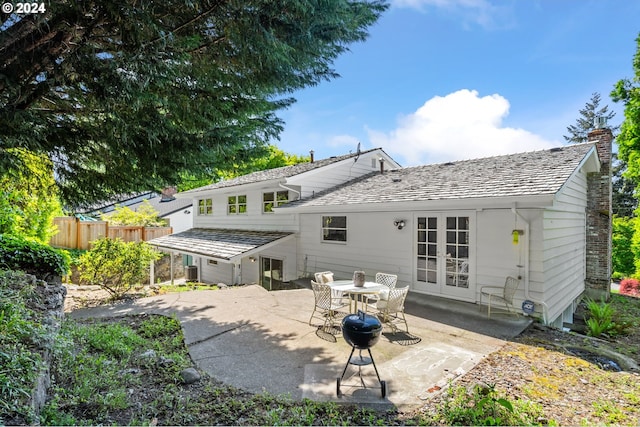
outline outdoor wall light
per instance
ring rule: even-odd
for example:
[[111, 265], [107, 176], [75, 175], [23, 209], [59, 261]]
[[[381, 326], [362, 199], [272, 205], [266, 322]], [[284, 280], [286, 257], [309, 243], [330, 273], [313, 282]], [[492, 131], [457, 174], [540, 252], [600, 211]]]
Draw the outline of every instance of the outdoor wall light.
[[184, 209], [184, 214], [188, 215], [191, 214], [191, 211], [187, 209], [185, 211]]
[[249, 257], [250, 262], [254, 263], [255, 261], [256, 263], [256, 258], [254, 257]]
[[393, 224], [396, 226], [398, 230], [400, 230], [404, 228], [405, 224], [405, 220], [395, 220]]

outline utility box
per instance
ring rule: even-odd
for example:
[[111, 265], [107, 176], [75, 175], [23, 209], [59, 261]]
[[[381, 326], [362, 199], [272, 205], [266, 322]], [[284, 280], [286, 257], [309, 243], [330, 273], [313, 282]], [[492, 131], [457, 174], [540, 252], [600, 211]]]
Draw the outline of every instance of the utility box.
[[193, 265], [191, 265], [185, 267], [185, 278], [187, 282], [194, 282], [198, 280], [198, 275], [197, 266]]

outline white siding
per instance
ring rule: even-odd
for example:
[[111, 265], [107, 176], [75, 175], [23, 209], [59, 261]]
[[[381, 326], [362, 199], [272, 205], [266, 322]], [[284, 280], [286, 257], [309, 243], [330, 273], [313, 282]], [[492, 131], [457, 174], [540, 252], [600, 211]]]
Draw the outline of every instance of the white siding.
[[[252, 188], [247, 190], [240, 186], [228, 189], [224, 192], [200, 197], [213, 199], [213, 215], [198, 215], [197, 198], [194, 202], [195, 215], [194, 228], [218, 228], [272, 231], [297, 231], [297, 219], [294, 214], [278, 213], [262, 213], [263, 192], [285, 191], [279, 187]], [[247, 212], [243, 214], [228, 214], [228, 196], [247, 195]], [[296, 196], [294, 192], [289, 192], [290, 201]]]
[[259, 282], [260, 263], [260, 256], [265, 257], [282, 260], [283, 262], [283, 281], [287, 282], [298, 278], [296, 266], [296, 239], [289, 239], [275, 246], [273, 246], [252, 256], [256, 261], [252, 263], [248, 257], [243, 258], [241, 263], [242, 271], [242, 283], [246, 284]]
[[194, 257], [194, 265], [198, 266], [200, 281], [204, 283], [213, 283], [211, 284], [223, 283], [231, 286], [234, 283], [233, 278], [233, 265], [229, 263], [225, 263], [218, 261], [217, 265], [212, 265], [207, 262], [207, 259], [198, 257]]
[[[165, 218], [169, 220], [169, 224], [172, 228], [174, 234], [193, 228], [193, 218], [194, 216], [192, 207], [189, 207], [184, 210], [179, 211], [171, 214], [165, 217]], [[188, 212], [190, 213], [185, 213], [185, 211]]]
[[[504, 286], [507, 276], [520, 277], [520, 283], [513, 302], [514, 307], [517, 311], [526, 297], [526, 262], [529, 255], [529, 297], [537, 300], [542, 291], [541, 263], [536, 260], [540, 258], [541, 239], [541, 225], [542, 209], [517, 209], [517, 214], [525, 219], [520, 218], [510, 209], [486, 209], [477, 213], [477, 300], [479, 300], [481, 286]], [[512, 234], [513, 229], [526, 231], [524, 235], [519, 236], [519, 242], [514, 245]], [[527, 222], [529, 225], [527, 233]]]
[[[410, 216], [405, 213], [399, 214], [386, 212], [374, 213], [351, 213], [347, 214], [327, 212], [326, 214], [301, 214], [300, 219], [301, 223], [298, 250], [299, 276], [308, 276], [318, 271], [333, 271], [337, 279], [348, 279], [353, 277], [353, 272], [357, 270], [365, 271], [367, 280], [372, 280], [377, 272], [398, 274], [398, 287], [410, 285], [412, 278], [413, 237], [414, 227]], [[347, 243], [322, 242], [321, 219], [322, 215], [347, 215]], [[406, 223], [405, 229], [399, 230], [393, 225], [393, 221], [399, 218], [404, 219]]]
[[[312, 197], [313, 195], [369, 173], [380, 170], [378, 160], [381, 156], [380, 152], [376, 151], [364, 154], [357, 158], [348, 159], [289, 178], [286, 182], [302, 187], [302, 197]], [[394, 165], [390, 158], [384, 156], [387, 160], [385, 163], [385, 169], [393, 168]], [[373, 159], [375, 162], [375, 167], [372, 163]]]
[[585, 272], [586, 224], [586, 203], [587, 183], [585, 174], [581, 172], [574, 175], [557, 195], [553, 207], [544, 211], [544, 245], [542, 261], [544, 265], [544, 299], [549, 303], [549, 321], [554, 322], [584, 291]]

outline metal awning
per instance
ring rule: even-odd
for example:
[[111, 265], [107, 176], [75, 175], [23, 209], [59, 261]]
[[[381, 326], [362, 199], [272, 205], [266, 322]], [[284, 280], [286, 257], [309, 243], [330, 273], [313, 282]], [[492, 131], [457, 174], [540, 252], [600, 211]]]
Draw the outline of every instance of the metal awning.
[[294, 232], [252, 231], [248, 230], [226, 229], [193, 228], [179, 233], [164, 236], [150, 240], [147, 243], [159, 249], [207, 257], [225, 262], [237, 262], [242, 258], [294, 237]]

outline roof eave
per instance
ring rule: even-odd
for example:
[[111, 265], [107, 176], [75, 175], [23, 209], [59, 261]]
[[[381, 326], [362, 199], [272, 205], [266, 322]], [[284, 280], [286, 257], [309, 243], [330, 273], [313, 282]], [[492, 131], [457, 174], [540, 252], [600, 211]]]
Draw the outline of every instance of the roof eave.
[[515, 203], [522, 208], [544, 208], [553, 205], [555, 193], [544, 193], [546, 194], [512, 196], [496, 197], [482, 197], [458, 199], [448, 199], [413, 201], [358, 203], [339, 205], [285, 206], [273, 210], [276, 214], [295, 213], [322, 213], [345, 212], [377, 212], [406, 210], [410, 211], [423, 210], [450, 210], [500, 208], [510, 208]]

